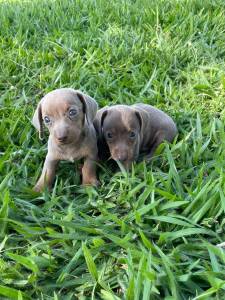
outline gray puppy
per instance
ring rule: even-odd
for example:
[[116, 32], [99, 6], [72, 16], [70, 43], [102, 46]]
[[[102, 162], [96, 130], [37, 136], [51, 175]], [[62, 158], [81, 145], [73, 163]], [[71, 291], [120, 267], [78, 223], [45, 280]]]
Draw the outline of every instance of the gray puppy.
[[162, 111], [150, 105], [142, 104], [136, 104], [131, 106], [125, 105], [117, 105], [103, 108], [98, 111], [94, 120], [94, 126], [96, 130], [98, 138], [99, 159], [106, 159], [110, 157], [123, 163], [126, 168], [129, 168], [130, 164], [138, 158], [140, 154], [146, 154], [148, 158], [151, 158], [159, 144], [165, 141], [172, 142], [177, 133], [176, 125], [170, 117]]
[[82, 170], [82, 182], [85, 186], [87, 184], [96, 185], [98, 182], [96, 176], [96, 169], [95, 162], [97, 159], [97, 144], [96, 133], [93, 124], [93, 120], [96, 114], [98, 106], [95, 100], [80, 91], [68, 88], [64, 88], [60, 89], [57, 89], [44, 96], [39, 103], [33, 117], [32, 123], [39, 132], [40, 139], [43, 139], [43, 122], [49, 131], [48, 150], [41, 176], [33, 190], [40, 191], [44, 188], [45, 184], [50, 188], [54, 180], [57, 165], [60, 160], [66, 160], [73, 161], [79, 159], [84, 158], [84, 164]]

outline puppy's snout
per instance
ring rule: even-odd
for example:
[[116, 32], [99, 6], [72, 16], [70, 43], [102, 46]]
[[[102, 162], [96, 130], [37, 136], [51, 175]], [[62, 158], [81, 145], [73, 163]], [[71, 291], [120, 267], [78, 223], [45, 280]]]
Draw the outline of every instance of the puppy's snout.
[[118, 161], [124, 162], [128, 159], [128, 155], [127, 151], [119, 149], [116, 148], [113, 152], [114, 152], [113, 155], [113, 156], [115, 160], [120, 160]]
[[126, 161], [128, 157], [126, 153], [119, 153], [118, 156], [118, 160], [122, 162]]
[[55, 134], [55, 139], [56, 139], [58, 143], [63, 143], [67, 142], [68, 139], [68, 135], [66, 130], [56, 130], [54, 136]]
[[67, 143], [69, 139], [69, 134], [70, 132], [68, 126], [62, 121], [60, 122], [58, 122], [53, 129], [53, 134], [56, 142], [59, 143]]
[[57, 137], [57, 140], [61, 143], [65, 143], [68, 137], [67, 135], [61, 135]]

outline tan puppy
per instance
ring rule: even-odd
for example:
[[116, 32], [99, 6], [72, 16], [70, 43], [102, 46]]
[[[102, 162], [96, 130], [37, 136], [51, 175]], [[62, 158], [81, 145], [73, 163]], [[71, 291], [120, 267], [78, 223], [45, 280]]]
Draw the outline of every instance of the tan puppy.
[[149, 105], [143, 104], [136, 104], [131, 106], [125, 105], [117, 105], [103, 108], [98, 111], [94, 120], [94, 124], [98, 137], [99, 159], [105, 159], [111, 157], [115, 160], [122, 162], [127, 169], [133, 161], [137, 160], [140, 154], [146, 154], [148, 159], [151, 158], [159, 144], [166, 140], [167, 141], [172, 142], [177, 132], [176, 126], [172, 119], [166, 114], [160, 110]]
[[95, 100], [79, 91], [68, 88], [63, 88], [61, 89], [57, 89], [45, 95], [39, 103], [33, 117], [32, 123], [39, 132], [40, 139], [43, 139], [43, 122], [48, 129], [50, 134], [48, 141], [48, 151], [41, 176], [33, 189], [40, 192], [46, 184], [50, 188], [54, 180], [57, 165], [60, 160], [68, 160], [73, 161], [79, 159], [84, 158], [84, 164], [82, 170], [82, 183], [85, 184], [97, 185], [95, 161], [97, 160], [97, 147], [96, 134], [93, 125], [93, 120], [96, 114], [98, 106]]

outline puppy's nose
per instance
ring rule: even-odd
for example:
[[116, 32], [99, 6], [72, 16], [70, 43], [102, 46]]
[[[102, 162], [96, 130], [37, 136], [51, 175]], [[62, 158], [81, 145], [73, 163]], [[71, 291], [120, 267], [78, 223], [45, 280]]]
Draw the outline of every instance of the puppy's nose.
[[66, 142], [67, 138], [67, 135], [59, 135], [58, 137], [57, 135], [57, 140], [61, 143], [62, 143]]
[[119, 153], [118, 156], [118, 160], [122, 162], [126, 161], [127, 159], [127, 154], [125, 153]]

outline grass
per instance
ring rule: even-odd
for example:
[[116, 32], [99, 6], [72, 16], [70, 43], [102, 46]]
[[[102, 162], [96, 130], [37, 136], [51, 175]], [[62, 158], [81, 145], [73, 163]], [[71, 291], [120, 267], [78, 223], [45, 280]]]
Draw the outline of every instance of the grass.
[[[225, 241], [224, 222], [225, 204], [225, 65], [224, 61], [225, 3], [221, 0], [169, 0], [108, 1], [104, 0], [70, 1], [1, 1], [0, 6], [0, 201], [0, 299], [79, 299], [128, 300], [225, 299], [225, 250], [217, 245]], [[73, 87], [85, 91], [97, 100], [101, 107], [107, 104], [144, 102], [157, 106], [172, 116], [178, 125], [179, 136], [173, 145], [164, 145], [159, 148], [156, 156], [150, 164], [141, 163], [134, 165], [129, 175], [123, 172], [112, 172], [107, 164], [99, 166], [101, 187], [97, 189], [80, 187], [79, 164], [61, 163], [52, 193], [35, 194], [31, 189], [40, 173], [46, 150], [46, 141], [41, 143], [30, 121], [37, 103], [44, 93], [59, 87]]]

